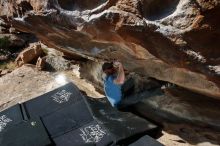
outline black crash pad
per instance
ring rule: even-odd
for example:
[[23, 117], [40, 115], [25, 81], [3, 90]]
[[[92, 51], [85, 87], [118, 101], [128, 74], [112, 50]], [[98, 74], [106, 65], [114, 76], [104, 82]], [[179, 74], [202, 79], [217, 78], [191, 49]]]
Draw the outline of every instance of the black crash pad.
[[127, 144], [128, 144], [142, 136], [147, 134], [158, 133], [159, 131], [158, 127], [154, 124], [131, 113], [118, 111], [118, 110], [112, 107], [111, 107], [110, 103], [105, 99], [107, 98], [101, 99], [93, 99], [89, 97], [87, 97], [83, 99], [85, 99], [92, 113], [96, 120], [100, 123], [109, 131], [111, 136], [115, 143], [122, 144], [120, 143]]
[[47, 129], [49, 133], [52, 137], [58, 136], [65, 133], [75, 129], [79, 128], [84, 125], [94, 120], [84, 101], [82, 99], [82, 101], [74, 103], [63, 108], [57, 111], [42, 117], [42, 120]]
[[23, 121], [23, 115], [19, 104], [16, 105], [11, 107], [1, 112], [0, 113], [0, 133], [4, 131], [5, 129], [17, 124]]
[[62, 108], [66, 106], [79, 101], [82, 100], [81, 96], [82, 96], [80, 92], [77, 87], [73, 84], [71, 83], [69, 83], [52, 91], [40, 96], [33, 99], [24, 103], [24, 108], [25, 106], [26, 111], [30, 118], [32, 118], [36, 116], [41, 116], [46, 115]]
[[154, 139], [147, 135], [146, 135], [142, 137], [135, 142], [129, 145], [130, 146], [163, 146], [163, 145]]
[[51, 142], [40, 119], [31, 120], [29, 121], [24, 121], [16, 125], [6, 129], [2, 132], [0, 134], [0, 145], [3, 146], [44, 146], [51, 145]]
[[69, 132], [65, 134], [60, 136], [53, 139], [56, 145], [59, 146], [108, 146], [112, 144], [112, 141], [110, 136], [106, 130], [99, 124], [95, 121], [93, 121], [79, 128]]

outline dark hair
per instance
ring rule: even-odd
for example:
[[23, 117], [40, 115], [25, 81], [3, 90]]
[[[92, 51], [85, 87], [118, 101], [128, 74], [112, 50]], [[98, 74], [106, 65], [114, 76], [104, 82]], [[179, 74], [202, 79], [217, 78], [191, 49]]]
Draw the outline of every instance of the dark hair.
[[102, 70], [104, 71], [108, 69], [112, 69], [113, 67], [113, 62], [105, 62], [102, 66]]

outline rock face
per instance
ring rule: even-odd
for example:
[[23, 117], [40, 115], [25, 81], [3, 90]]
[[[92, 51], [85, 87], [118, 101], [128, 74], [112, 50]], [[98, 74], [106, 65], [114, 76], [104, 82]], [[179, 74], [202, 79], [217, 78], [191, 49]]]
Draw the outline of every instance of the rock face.
[[178, 87], [179, 88], [168, 88], [166, 89], [166, 93], [165, 95], [150, 97], [145, 99], [141, 102], [136, 105], [135, 104], [133, 109], [135, 109], [142, 114], [146, 115], [151, 119], [155, 121], [158, 121], [162, 123], [187, 123], [187, 122], [195, 125], [196, 126], [212, 128], [219, 131], [220, 129], [220, 122], [218, 118], [215, 118], [219, 116], [220, 116], [219, 109], [220, 102], [202, 95], [200, 94], [192, 93], [191, 91], [183, 89]]
[[50, 55], [46, 56], [42, 59], [45, 60], [45, 67], [50, 70], [55, 71], [59, 71], [66, 70], [70, 69], [70, 62], [66, 60], [61, 56], [57, 56]]
[[14, 1], [1, 1], [0, 10], [1, 8], [0, 16], [12, 24], [17, 29], [24, 32], [28, 32], [36, 34], [41, 41], [50, 46], [70, 54], [76, 54], [88, 59], [98, 62], [109, 60], [118, 59], [122, 61], [128, 71], [132, 71], [161, 80], [170, 82], [189, 89], [215, 98], [220, 100], [220, 57], [219, 43], [220, 39], [220, 23], [219, 19], [220, 9], [220, 0], [211, 0], [207, 1], [201, 0], [196, 0], [192, 1], [188, 0], [96, 0], [92, 2], [88, 0], [30, 0], [16, 0]]
[[23, 64], [30, 63], [37, 60], [40, 55], [41, 57], [44, 53], [42, 49], [40, 44], [34, 44], [32, 45], [23, 51], [19, 54], [15, 61], [16, 63], [19, 67], [23, 65]]
[[36, 37], [32, 34], [25, 33], [19, 32], [14, 28], [10, 25], [4, 22], [4, 20], [0, 18], [0, 61], [5, 61], [14, 60], [17, 56], [19, 51], [25, 47], [31, 42], [37, 41]]

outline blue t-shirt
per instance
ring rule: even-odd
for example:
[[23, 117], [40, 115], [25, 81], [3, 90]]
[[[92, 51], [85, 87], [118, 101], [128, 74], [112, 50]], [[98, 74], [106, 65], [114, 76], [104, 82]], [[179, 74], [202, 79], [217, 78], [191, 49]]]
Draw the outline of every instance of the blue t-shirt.
[[113, 75], [109, 75], [111, 76], [107, 76], [104, 81], [104, 87], [105, 93], [109, 101], [113, 107], [117, 107], [118, 104], [121, 100], [122, 94], [121, 89], [121, 85], [116, 84], [114, 83], [114, 79], [117, 78]]

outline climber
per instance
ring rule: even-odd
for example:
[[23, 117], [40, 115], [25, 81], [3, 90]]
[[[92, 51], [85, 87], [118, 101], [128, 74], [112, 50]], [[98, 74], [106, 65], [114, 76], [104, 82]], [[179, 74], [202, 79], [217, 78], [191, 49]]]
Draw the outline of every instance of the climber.
[[145, 97], [154, 96], [156, 92], [157, 95], [159, 93], [157, 92], [146, 90], [144, 90], [138, 93], [133, 93], [133, 91], [135, 87], [135, 83], [134, 78], [125, 79], [125, 75], [124, 68], [121, 62], [117, 61], [113, 62], [106, 62], [102, 65], [102, 69], [106, 76], [104, 78], [104, 90], [107, 97], [112, 106], [117, 108], [120, 109], [136, 103], [143, 99]]

